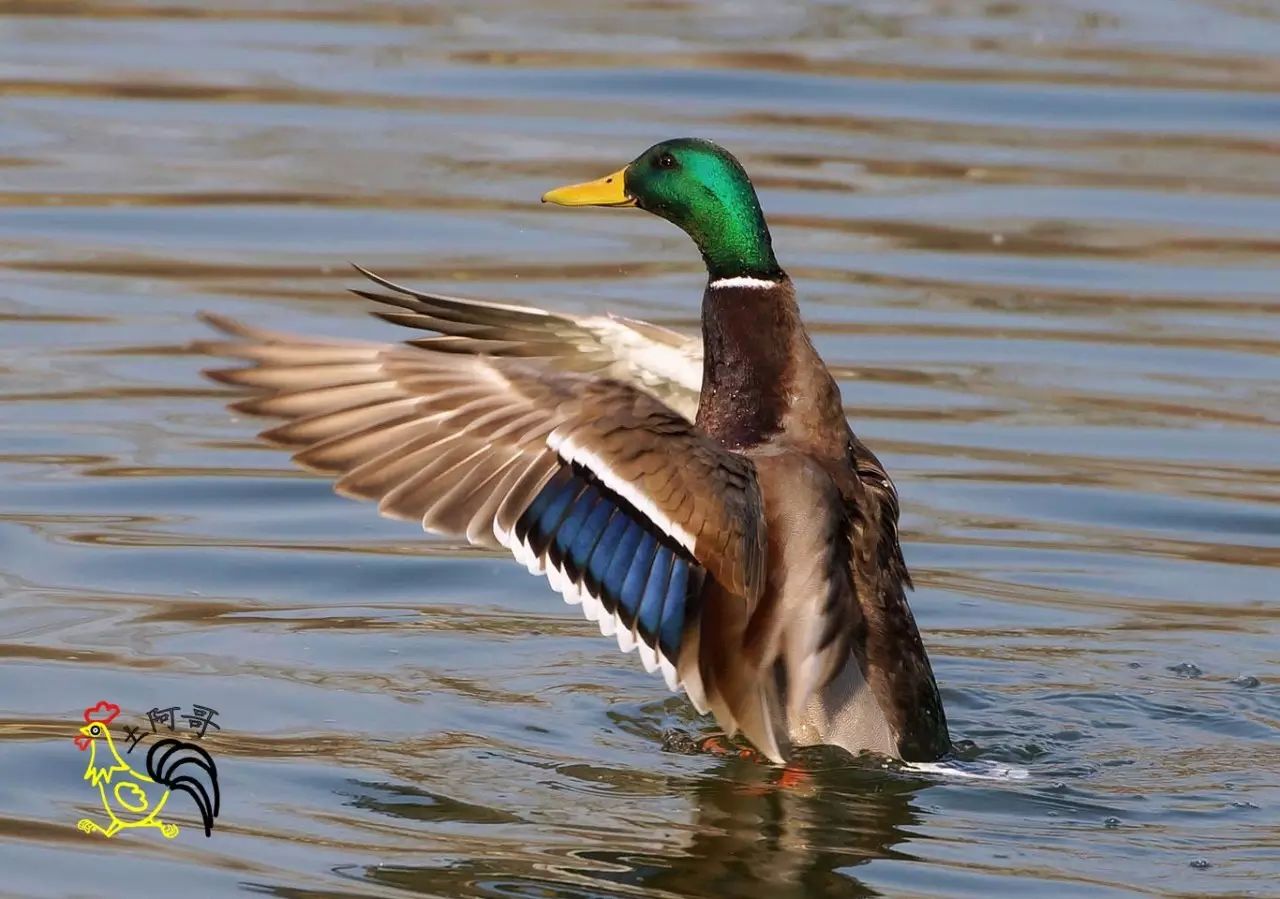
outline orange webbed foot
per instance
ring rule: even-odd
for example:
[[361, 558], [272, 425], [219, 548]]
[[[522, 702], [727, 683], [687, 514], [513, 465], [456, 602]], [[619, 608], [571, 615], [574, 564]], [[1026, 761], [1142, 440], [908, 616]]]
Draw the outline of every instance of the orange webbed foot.
[[722, 735], [714, 735], [699, 741], [697, 748], [699, 752], [725, 757], [736, 757], [746, 760], [760, 762], [764, 761], [763, 757], [756, 751], [752, 749], [735, 745], [726, 737]]

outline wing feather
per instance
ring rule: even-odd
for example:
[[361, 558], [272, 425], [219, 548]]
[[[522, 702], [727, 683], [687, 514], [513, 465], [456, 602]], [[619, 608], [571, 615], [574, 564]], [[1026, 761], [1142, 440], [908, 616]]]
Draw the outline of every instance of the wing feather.
[[646, 391], [691, 421], [696, 413], [701, 388], [703, 351], [701, 339], [649, 323], [617, 316], [571, 316], [532, 308], [414, 291], [355, 265], [356, 270], [389, 293], [355, 289], [352, 293], [405, 311], [374, 313], [385, 319], [412, 328], [435, 332], [439, 335], [409, 342], [415, 345], [442, 352], [536, 358], [559, 370], [594, 374], [619, 380]]
[[[725, 450], [699, 432], [689, 420], [638, 384], [575, 372], [573, 366], [533, 360], [505, 345], [519, 330], [560, 335], [569, 326], [547, 313], [451, 300], [421, 313], [419, 295], [396, 297], [394, 304], [409, 311], [385, 316], [413, 325], [460, 324], [447, 347], [324, 341], [263, 331], [221, 318], [208, 321], [234, 339], [201, 342], [196, 349], [250, 362], [247, 367], [212, 371], [211, 377], [252, 393], [234, 406], [247, 414], [287, 419], [264, 433], [271, 442], [291, 448], [298, 465], [337, 477], [335, 489], [344, 495], [376, 501], [385, 516], [418, 520], [430, 531], [464, 537], [479, 546], [505, 547], [582, 611], [625, 650], [637, 649], [646, 670], [661, 671], [672, 689], [691, 683], [698, 708], [708, 707], [686, 639], [701, 609], [700, 596], [709, 577], [739, 599], [739, 616], [748, 618], [763, 586], [764, 539], [759, 490], [750, 461]], [[497, 356], [467, 355], [478, 350], [501, 351]]]

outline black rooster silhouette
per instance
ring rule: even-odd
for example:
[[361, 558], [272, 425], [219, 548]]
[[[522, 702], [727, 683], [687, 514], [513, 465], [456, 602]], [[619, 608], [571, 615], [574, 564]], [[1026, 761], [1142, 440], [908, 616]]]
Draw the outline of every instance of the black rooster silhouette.
[[195, 744], [172, 738], [165, 738], [155, 743], [148, 752], [146, 763], [148, 774], [155, 782], [166, 786], [171, 790], [181, 790], [192, 797], [199, 810], [206, 837], [211, 835], [214, 820], [220, 812], [220, 790], [218, 785], [216, 765], [208, 752]]

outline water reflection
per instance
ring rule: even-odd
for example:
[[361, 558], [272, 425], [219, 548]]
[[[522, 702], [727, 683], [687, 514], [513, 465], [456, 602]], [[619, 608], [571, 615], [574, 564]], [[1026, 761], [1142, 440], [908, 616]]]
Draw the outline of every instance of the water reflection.
[[679, 862], [641, 856], [633, 860], [639, 873], [649, 864], [651, 875], [637, 877], [641, 884], [691, 896], [722, 897], [738, 891], [753, 895], [790, 897], [879, 895], [857, 879], [856, 867], [879, 858], [902, 857], [894, 848], [911, 835], [906, 828], [922, 822], [911, 801], [922, 785], [914, 780], [886, 777], [883, 771], [844, 767], [811, 770], [802, 785], [780, 786], [776, 776], [730, 767], [722, 776], [703, 780], [693, 790], [696, 803], [692, 836]]
[[[652, 826], [655, 845], [637, 843], [634, 835], [620, 835], [617, 848], [544, 849], [527, 857], [491, 855], [428, 866], [379, 865], [359, 870], [359, 878], [421, 895], [598, 897], [664, 894], [721, 899], [726, 896], [749, 895], [797, 899], [819, 896], [861, 897], [882, 895], [857, 879], [857, 867], [875, 859], [912, 857], [894, 847], [915, 836], [910, 829], [923, 821], [913, 802], [925, 783], [907, 777], [887, 777], [882, 769], [846, 766], [811, 768], [800, 782], [779, 784], [779, 773], [733, 758], [713, 767], [706, 774], [678, 787], [693, 805], [688, 820]], [[415, 821], [473, 823], [511, 823], [515, 819], [490, 809], [479, 809], [442, 796], [402, 787], [357, 783], [356, 806]], [[626, 815], [626, 798], [619, 800], [621, 814]]]

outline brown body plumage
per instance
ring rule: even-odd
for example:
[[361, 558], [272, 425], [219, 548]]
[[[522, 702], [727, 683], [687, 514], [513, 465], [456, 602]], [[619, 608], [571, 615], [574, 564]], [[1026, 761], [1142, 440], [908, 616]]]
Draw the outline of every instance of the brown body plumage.
[[748, 628], [749, 656], [754, 660], [778, 658], [772, 685], [766, 675], [760, 689], [775, 727], [796, 744], [832, 743], [854, 752], [864, 749], [915, 759], [935, 759], [949, 749], [943, 710], [929, 663], [904, 594], [910, 582], [897, 537], [897, 491], [876, 457], [854, 436], [845, 417], [838, 386], [814, 348], [802, 323], [792, 284], [784, 277], [772, 287], [709, 287], [703, 300], [704, 368], [697, 425], [724, 445], [752, 458], [760, 486], [769, 541], [765, 592]]

